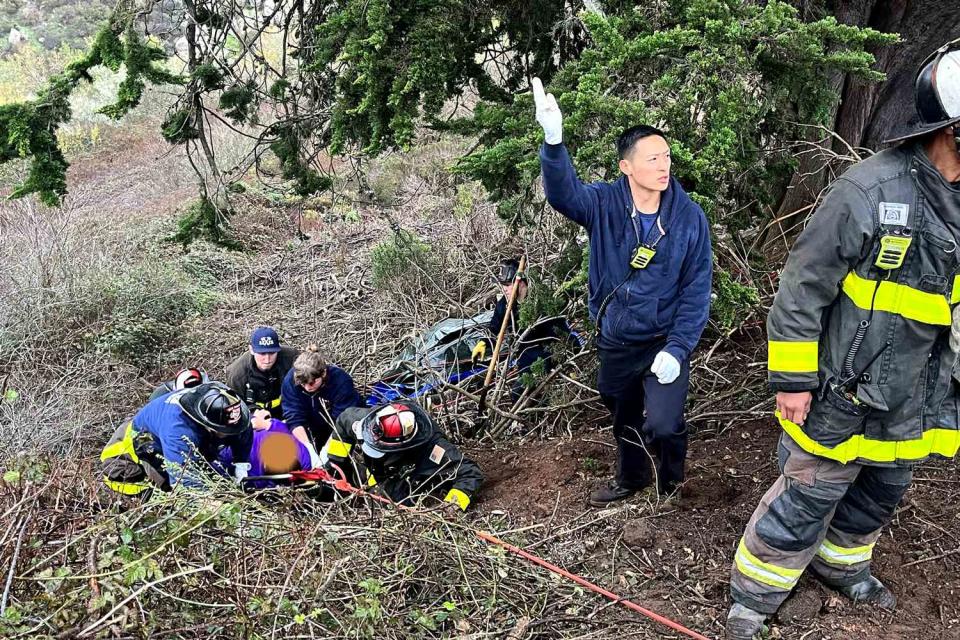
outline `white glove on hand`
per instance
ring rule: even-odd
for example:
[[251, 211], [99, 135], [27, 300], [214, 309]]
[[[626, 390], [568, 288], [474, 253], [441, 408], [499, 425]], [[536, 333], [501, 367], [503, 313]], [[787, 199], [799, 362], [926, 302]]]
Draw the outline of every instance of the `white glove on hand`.
[[531, 82], [536, 111], [536, 119], [544, 131], [546, 144], [558, 144], [562, 142], [562, 116], [556, 100], [553, 94], [545, 94], [541, 80], [535, 76]]
[[664, 385], [669, 384], [675, 381], [679, 375], [680, 371], [680, 364], [674, 356], [665, 351], [661, 351], [656, 356], [651, 368], [651, 372], [656, 375], [659, 383]]
[[233, 464], [235, 468], [234, 477], [237, 483], [241, 483], [249, 474], [252, 465], [249, 463], [238, 463]]
[[310, 456], [311, 469], [318, 469], [322, 467], [323, 463], [321, 458], [312, 443], [308, 442], [303, 444], [307, 449]]

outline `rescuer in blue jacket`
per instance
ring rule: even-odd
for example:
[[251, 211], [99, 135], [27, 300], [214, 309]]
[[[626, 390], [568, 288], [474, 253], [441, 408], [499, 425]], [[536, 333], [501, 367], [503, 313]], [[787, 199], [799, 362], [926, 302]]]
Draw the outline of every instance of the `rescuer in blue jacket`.
[[249, 410], [239, 397], [222, 383], [209, 382], [184, 390], [171, 392], [150, 401], [131, 419], [121, 424], [101, 453], [105, 484], [116, 492], [126, 495], [149, 495], [149, 490], [155, 488], [168, 491], [178, 485], [197, 486], [201, 484], [200, 475], [209, 462], [216, 460], [222, 448], [229, 447], [234, 461], [248, 462], [252, 440]]
[[544, 190], [551, 207], [586, 229], [589, 236], [590, 258], [588, 280], [590, 314], [598, 326], [597, 344], [600, 363], [598, 390], [613, 415], [618, 451], [618, 471], [614, 480], [590, 496], [591, 505], [602, 506], [627, 497], [653, 482], [651, 457], [656, 458], [658, 490], [668, 494], [682, 482], [688, 438], [683, 412], [688, 388], [690, 357], [708, 320], [712, 273], [712, 254], [707, 217], [670, 174], [670, 147], [663, 132], [644, 124], [626, 129], [617, 140], [621, 177], [613, 182], [581, 183], [562, 140], [562, 116], [553, 95], [546, 95], [538, 78], [533, 83], [537, 122], [544, 128], [545, 142], [540, 152]]
[[281, 400], [285, 422], [295, 437], [309, 449], [313, 468], [319, 468], [322, 464], [316, 448], [323, 446], [332, 432], [334, 422], [346, 408], [366, 406], [349, 374], [340, 368], [328, 363], [320, 353], [317, 345], [310, 345], [297, 358], [284, 379], [281, 388]]

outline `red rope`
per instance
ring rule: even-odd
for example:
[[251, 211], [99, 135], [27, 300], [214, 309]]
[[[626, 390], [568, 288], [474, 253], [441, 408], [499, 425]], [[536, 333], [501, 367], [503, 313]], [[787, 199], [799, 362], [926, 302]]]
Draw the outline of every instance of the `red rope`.
[[[486, 532], [470, 529], [476, 536], [489, 543], [503, 547], [509, 551], [550, 571], [573, 581], [610, 600], [674, 630], [688, 637], [698, 640], [710, 640], [710, 639], [673, 621], [601, 587], [585, 579]], [[330, 485], [338, 490], [371, 498], [406, 510], [416, 512], [413, 508], [397, 504], [382, 496], [378, 496], [350, 485], [344, 477], [335, 478], [323, 469], [308, 471], [298, 471], [283, 475], [289, 478], [307, 481], [319, 481]]]

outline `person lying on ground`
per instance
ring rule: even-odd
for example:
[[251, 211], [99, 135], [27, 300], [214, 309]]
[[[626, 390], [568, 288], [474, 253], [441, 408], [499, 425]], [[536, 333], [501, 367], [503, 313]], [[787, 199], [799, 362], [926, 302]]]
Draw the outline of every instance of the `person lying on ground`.
[[295, 437], [310, 450], [313, 469], [322, 464], [317, 449], [324, 446], [333, 429], [334, 422], [347, 408], [364, 406], [364, 401], [356, 389], [350, 375], [342, 369], [327, 362], [316, 345], [311, 345], [299, 355], [283, 380], [281, 391], [284, 420]]
[[[290, 430], [283, 421], [273, 418], [268, 410], [258, 407], [251, 416], [252, 442], [248, 464], [234, 462], [232, 449], [224, 448], [219, 455], [220, 466], [226, 475], [240, 479], [250, 476], [263, 476], [283, 474], [293, 471], [309, 470], [313, 468], [310, 450], [292, 435]], [[244, 485], [256, 489], [272, 487], [282, 483], [271, 480], [251, 480]]]
[[281, 419], [283, 415], [281, 403], [281, 391], [282, 381], [291, 368], [299, 352], [294, 348], [282, 345], [279, 336], [273, 327], [258, 327], [251, 333], [249, 351], [238, 357], [227, 367], [225, 379], [226, 384], [236, 391], [252, 410], [257, 407], [269, 410], [273, 418]]
[[406, 401], [382, 404], [373, 408], [348, 408], [338, 417], [328, 448], [328, 469], [335, 477], [342, 471], [348, 481], [359, 487], [371, 487], [397, 503], [409, 505], [421, 498], [431, 495], [460, 510], [466, 510], [483, 483], [482, 472], [476, 463], [464, 456], [438, 429], [429, 415], [416, 403]]
[[148, 400], [153, 400], [168, 393], [185, 389], [192, 388], [198, 385], [210, 381], [207, 375], [203, 370], [196, 368], [186, 368], [179, 371], [172, 380], [166, 381], [154, 388]]
[[202, 473], [211, 468], [209, 463], [217, 459], [220, 449], [231, 448], [233, 461], [248, 462], [252, 440], [249, 409], [227, 386], [217, 382], [207, 382], [190, 389], [168, 393], [147, 403], [132, 419], [124, 421], [114, 433], [101, 453], [105, 485], [123, 495], [148, 497], [153, 489], [169, 491], [178, 486], [198, 487], [202, 485]]

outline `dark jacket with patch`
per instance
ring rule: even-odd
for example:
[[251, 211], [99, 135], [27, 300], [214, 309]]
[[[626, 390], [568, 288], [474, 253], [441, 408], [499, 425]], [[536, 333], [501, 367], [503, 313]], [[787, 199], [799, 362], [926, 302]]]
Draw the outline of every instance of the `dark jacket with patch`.
[[258, 368], [252, 354], [247, 353], [239, 357], [228, 366], [224, 382], [240, 396], [252, 410], [257, 407], [268, 409], [274, 419], [283, 419], [283, 413], [281, 402], [281, 388], [283, 380], [299, 353], [296, 349], [282, 345], [274, 365], [269, 371], [263, 371]]
[[[349, 481], [360, 486], [375, 486], [393, 501], [402, 504], [410, 504], [418, 498], [429, 494], [455, 504], [465, 510], [482, 485], [483, 477], [478, 465], [464, 455], [437, 430], [429, 416], [413, 403], [406, 402], [414, 407], [418, 415], [418, 431], [409, 449], [377, 458], [372, 458], [363, 453], [359, 432], [353, 425], [371, 417], [377, 408], [355, 408], [344, 411], [337, 420], [328, 448], [329, 460], [347, 474]], [[356, 457], [350, 457], [355, 450]]]
[[[774, 391], [813, 391], [814, 401], [803, 427], [781, 420], [784, 429], [809, 452], [845, 462], [855, 460], [869, 464], [909, 464], [931, 455], [954, 456], [960, 446], [958, 393], [955, 380], [957, 357], [948, 344], [953, 309], [960, 300], [958, 245], [960, 241], [960, 189], [947, 183], [926, 157], [922, 147], [907, 145], [883, 151], [852, 167], [837, 180], [794, 245], [780, 279], [780, 286], [767, 319], [769, 382]], [[900, 264], [888, 257], [907, 244]]]

